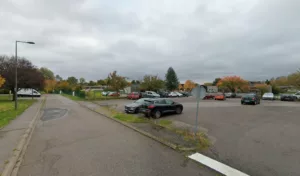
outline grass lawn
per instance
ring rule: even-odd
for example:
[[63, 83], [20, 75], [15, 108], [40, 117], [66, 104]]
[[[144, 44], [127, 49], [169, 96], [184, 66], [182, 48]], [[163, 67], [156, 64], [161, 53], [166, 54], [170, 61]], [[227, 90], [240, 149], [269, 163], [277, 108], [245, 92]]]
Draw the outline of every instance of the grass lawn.
[[10, 100], [3, 100], [3, 98], [4, 97], [0, 96], [1, 97], [0, 102], [0, 128], [4, 127], [6, 125], [12, 120], [16, 118], [17, 116], [21, 114], [37, 100], [30, 100], [32, 99], [24, 100], [18, 100], [18, 110], [15, 110], [14, 107], [14, 102]]
[[140, 118], [130, 114], [119, 113], [117, 114], [112, 117], [122, 121], [132, 123], [145, 123], [149, 121], [145, 118]]
[[66, 97], [72, 100], [77, 101], [84, 101], [85, 99], [79, 97], [66, 94], [61, 94], [61, 95]]
[[5, 100], [12, 100], [12, 96], [14, 95], [4, 94], [0, 94], [0, 101]]

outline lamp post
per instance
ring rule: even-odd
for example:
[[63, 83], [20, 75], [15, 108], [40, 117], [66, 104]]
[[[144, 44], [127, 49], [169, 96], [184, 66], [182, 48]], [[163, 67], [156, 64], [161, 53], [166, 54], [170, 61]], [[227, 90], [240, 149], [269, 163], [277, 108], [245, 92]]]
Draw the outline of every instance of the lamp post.
[[19, 43], [34, 44], [36, 43], [29, 41], [15, 41], [15, 56], [16, 60], [15, 67], [15, 95], [14, 93], [15, 99], [15, 110], [17, 110], [17, 89], [18, 91], [17, 86], [17, 77], [18, 79], [17, 74], [17, 66], [18, 62], [17, 49], [17, 44]]

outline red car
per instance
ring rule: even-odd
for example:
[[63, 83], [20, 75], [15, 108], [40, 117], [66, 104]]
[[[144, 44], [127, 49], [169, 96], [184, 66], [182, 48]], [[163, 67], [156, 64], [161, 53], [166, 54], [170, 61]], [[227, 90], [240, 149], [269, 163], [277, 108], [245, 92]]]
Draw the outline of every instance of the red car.
[[215, 97], [215, 95], [213, 94], [206, 94], [204, 98], [203, 99], [205, 100], [210, 99], [214, 99]]
[[108, 94], [108, 96], [112, 96], [117, 97], [121, 95], [117, 92], [111, 92]]
[[141, 97], [140, 93], [136, 92], [131, 92], [133, 93], [129, 93], [127, 96], [128, 99], [137, 99], [141, 98]]

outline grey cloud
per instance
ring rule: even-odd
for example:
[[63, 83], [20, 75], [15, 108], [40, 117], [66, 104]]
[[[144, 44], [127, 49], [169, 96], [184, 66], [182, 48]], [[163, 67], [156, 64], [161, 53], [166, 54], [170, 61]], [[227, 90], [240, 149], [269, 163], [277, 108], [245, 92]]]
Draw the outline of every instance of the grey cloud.
[[[212, 80], [216, 77], [231, 75], [238, 75], [250, 80], [262, 80], [287, 74], [299, 68], [300, 26], [298, 22], [300, 15], [299, 7], [300, 2], [296, 0], [238, 1], [233, 0], [225, 2], [221, 0], [194, 2], [194, 10], [188, 11], [164, 10], [157, 1], [157, 9], [148, 9], [135, 0], [129, 1], [126, 7], [131, 7], [129, 11], [123, 9], [124, 4], [113, 1], [119, 5], [115, 6], [108, 1], [67, 0], [63, 1], [58, 0], [50, 1], [44, 0], [24, 1], [20, 2], [5, 0], [0, 2], [0, 19], [1, 23], [0, 34], [0, 54], [12, 55], [14, 50], [13, 40], [34, 40], [37, 44], [33, 46], [20, 45], [20, 54], [26, 57], [39, 66], [46, 66], [64, 77], [71, 76], [83, 77], [94, 80], [106, 77], [109, 72], [116, 70], [121, 74], [132, 79], [140, 79], [146, 74], [154, 74], [163, 78], [168, 67], [172, 65], [182, 82], [187, 79], [191, 79], [201, 83]], [[149, 12], [138, 10], [146, 8]], [[182, 0], [176, 0], [171, 3], [176, 3]]]

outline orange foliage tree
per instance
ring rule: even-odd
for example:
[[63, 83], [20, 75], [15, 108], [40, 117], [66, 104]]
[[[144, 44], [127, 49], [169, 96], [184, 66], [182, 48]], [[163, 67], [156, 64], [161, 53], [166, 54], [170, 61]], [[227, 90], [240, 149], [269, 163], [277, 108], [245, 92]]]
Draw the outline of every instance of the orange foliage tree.
[[256, 84], [255, 86], [259, 91], [260, 89], [261, 95], [262, 95], [267, 92], [269, 91], [269, 86], [266, 84]]
[[5, 82], [5, 78], [3, 78], [0, 74], [0, 89]]
[[55, 88], [57, 83], [56, 80], [52, 80], [48, 79], [49, 80], [45, 80], [45, 83], [44, 88], [47, 93], [50, 91], [53, 91]]
[[70, 91], [71, 89], [71, 88], [70, 84], [66, 81], [61, 81], [56, 84], [56, 89], [66, 91]]
[[188, 91], [191, 91], [194, 87], [195, 89], [196, 84], [192, 81], [190, 80], [186, 80], [185, 84], [184, 85], [184, 89]]
[[248, 85], [248, 81], [245, 80], [238, 76], [225, 76], [227, 77], [223, 77], [218, 83], [217, 86], [221, 87], [222, 88], [226, 88], [230, 90], [232, 92], [236, 92], [236, 90], [240, 89], [245, 86]]

